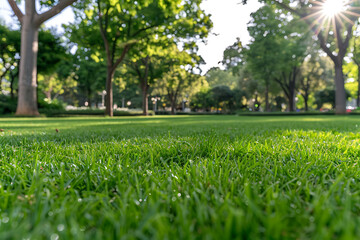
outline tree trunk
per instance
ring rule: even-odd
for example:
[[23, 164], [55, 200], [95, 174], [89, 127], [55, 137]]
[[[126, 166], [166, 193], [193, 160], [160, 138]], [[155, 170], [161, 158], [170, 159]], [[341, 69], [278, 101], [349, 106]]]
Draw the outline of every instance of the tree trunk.
[[171, 102], [171, 115], [175, 115], [175, 114], [176, 110], [175, 112], [176, 108], [176, 100], [172, 99]]
[[19, 79], [18, 101], [16, 113], [18, 115], [32, 115], [34, 116], [39, 115], [37, 103], [37, 64], [38, 42], [38, 30], [41, 24], [61, 12], [65, 8], [77, 0], [61, 0], [53, 7], [41, 14], [36, 13], [36, 0], [25, 0], [25, 16], [22, 12], [14, 0], [7, 0], [10, 6], [21, 24], [21, 53]]
[[143, 105], [143, 115], [146, 116], [148, 115], [148, 85], [145, 83], [141, 84], [143, 85], [141, 89], [142, 89]]
[[342, 64], [335, 64], [335, 87], [336, 92], [335, 99], [335, 110], [336, 114], [346, 114], [346, 95], [344, 83], [344, 77], [343, 73]]
[[88, 106], [91, 110], [92, 106], [92, 101], [91, 98], [92, 100], [91, 93], [88, 92], [87, 98]]
[[30, 14], [25, 15], [21, 30], [21, 52], [19, 80], [18, 101], [16, 115], [39, 115], [37, 103], [37, 64], [38, 42], [38, 27], [33, 22], [33, 16]]
[[308, 108], [308, 95], [307, 94], [303, 95], [303, 96], [305, 108], [306, 113], [309, 109]]
[[106, 107], [105, 114], [111, 117], [113, 116], [113, 94], [112, 83], [112, 79], [113, 75], [112, 68], [111, 66], [108, 66], [107, 73], [106, 86], [106, 90], [105, 103]]
[[294, 112], [295, 110], [295, 106], [294, 108], [295, 104], [295, 101], [294, 96], [292, 93], [288, 100], [289, 102], [289, 112]]
[[269, 85], [270, 84], [266, 83], [265, 96], [265, 110], [266, 112], [270, 112], [269, 96]]
[[357, 107], [360, 107], [360, 65], [358, 65], [358, 85], [357, 100]]

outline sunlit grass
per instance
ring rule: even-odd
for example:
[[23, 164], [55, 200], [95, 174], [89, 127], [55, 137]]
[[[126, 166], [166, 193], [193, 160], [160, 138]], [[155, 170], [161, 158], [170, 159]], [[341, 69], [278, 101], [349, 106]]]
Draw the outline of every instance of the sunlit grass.
[[6, 118], [0, 119], [0, 153], [0, 239], [206, 239], [359, 239], [360, 231], [357, 226], [360, 222], [360, 168], [358, 163], [360, 155], [360, 118], [355, 116], [340, 117], [336, 116], [293, 117], [179, 116], [175, 117], [162, 116], [146, 118], [141, 117], [107, 118]]

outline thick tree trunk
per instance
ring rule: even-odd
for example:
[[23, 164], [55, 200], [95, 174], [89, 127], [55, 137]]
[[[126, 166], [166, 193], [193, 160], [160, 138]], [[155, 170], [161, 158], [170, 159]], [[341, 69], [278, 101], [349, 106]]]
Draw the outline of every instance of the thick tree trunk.
[[335, 85], [336, 89], [335, 102], [335, 110], [336, 114], [346, 114], [346, 95], [344, 83], [344, 77], [343, 73], [342, 64], [335, 64]]
[[175, 115], [176, 109], [176, 100], [171, 100], [171, 114], [174, 115]]
[[38, 42], [38, 27], [33, 22], [33, 17], [29, 14], [25, 16], [24, 15], [24, 19], [21, 30], [21, 54], [20, 67], [19, 80], [18, 101], [16, 115], [39, 115], [37, 103], [37, 64]]
[[113, 74], [111, 65], [109, 68], [109, 65], [107, 71], [106, 88], [105, 105], [106, 107], [105, 114], [111, 117], [113, 116], [113, 93], [112, 84], [112, 80]]
[[291, 95], [288, 100], [289, 102], [289, 112], [294, 112], [295, 110], [295, 99], [294, 94], [291, 94]]

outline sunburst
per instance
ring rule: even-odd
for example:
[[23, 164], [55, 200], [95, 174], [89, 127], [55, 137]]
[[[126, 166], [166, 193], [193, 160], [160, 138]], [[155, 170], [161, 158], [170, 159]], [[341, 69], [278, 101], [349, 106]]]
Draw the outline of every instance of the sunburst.
[[315, 29], [315, 33], [324, 32], [326, 39], [331, 27], [335, 28], [334, 29], [333, 33], [337, 34], [336, 28], [340, 25], [340, 26], [345, 28], [345, 22], [349, 23], [353, 25], [355, 21], [359, 18], [360, 14], [360, 8], [359, 6], [360, 0], [309, 0], [309, 3], [311, 3], [311, 13], [302, 18], [308, 21], [311, 21], [310, 28]]
[[321, 10], [323, 15], [327, 16], [328, 18], [332, 18], [339, 14], [340, 14], [345, 11], [346, 11], [346, 9], [348, 1], [342, 0], [327, 0], [321, 4], [322, 6], [321, 5], [322, 10]]

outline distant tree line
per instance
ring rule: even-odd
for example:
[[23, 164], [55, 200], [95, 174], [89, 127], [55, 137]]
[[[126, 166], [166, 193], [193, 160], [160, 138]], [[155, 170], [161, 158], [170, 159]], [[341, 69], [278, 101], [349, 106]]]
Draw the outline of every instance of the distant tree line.
[[[113, 107], [141, 108], [145, 116], [150, 110], [177, 112], [188, 110], [204, 112], [267, 111], [306, 111], [325, 108], [334, 109], [340, 114], [345, 112], [345, 100], [356, 99], [356, 104], [360, 108], [360, 48], [357, 13], [358, 2], [350, 2], [348, 9], [354, 14], [345, 21], [339, 17], [333, 20], [333, 30], [330, 23], [320, 25], [313, 16], [317, 14], [311, 4], [299, 0], [289, 4], [283, 1], [264, 1], [264, 6], [252, 14], [248, 27], [252, 41], [245, 47], [239, 38], [230, 46], [225, 49], [221, 68], [212, 68], [206, 73], [201, 73], [201, 65], [205, 63], [198, 53], [198, 44], [206, 39], [212, 28], [211, 17], [200, 8], [201, 0], [152, 1], [146, 0], [133, 2], [104, 0], [88, 1], [65, 0], [59, 2], [39, 1], [48, 11], [38, 13], [33, 0], [25, 0], [25, 15], [17, 6], [16, 1], [8, 0], [21, 25], [21, 29], [0, 24], [0, 112], [15, 112], [19, 115], [37, 115], [39, 108], [62, 108], [63, 103], [74, 106], [105, 107], [107, 115], [113, 116]], [[45, 29], [43, 23], [71, 4], [75, 14], [75, 22], [64, 26], [65, 33], [61, 35], [54, 29]]]

